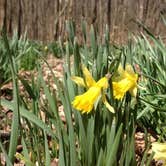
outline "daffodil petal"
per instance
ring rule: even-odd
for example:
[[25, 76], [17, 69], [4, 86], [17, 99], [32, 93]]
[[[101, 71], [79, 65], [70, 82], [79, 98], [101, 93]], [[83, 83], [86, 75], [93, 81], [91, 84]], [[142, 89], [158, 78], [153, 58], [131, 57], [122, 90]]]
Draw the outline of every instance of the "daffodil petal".
[[153, 143], [152, 144], [152, 151], [154, 151], [155, 152], [154, 159], [159, 160], [164, 160], [166, 163], [166, 143], [161, 143], [155, 142]]
[[166, 163], [166, 153], [157, 152], [156, 154], [155, 152], [154, 159], [159, 160], [164, 160]]
[[130, 64], [126, 64], [125, 71], [130, 74], [135, 74], [133, 68]]
[[153, 151], [157, 151], [164, 152], [166, 153], [166, 143], [164, 143], [154, 142], [153, 144], [152, 142], [152, 147]]
[[119, 76], [120, 75], [118, 78], [119, 80], [125, 78], [125, 71], [122, 66], [122, 64], [119, 64], [118, 71]]
[[91, 74], [88, 70], [83, 64], [82, 67], [82, 68], [85, 79], [86, 83], [86, 86], [89, 88], [95, 85], [96, 83], [96, 82], [93, 78]]
[[73, 76], [72, 75], [71, 80], [74, 81], [77, 85], [85, 87], [86, 86], [84, 82], [83, 78], [75, 76]]
[[108, 88], [108, 81], [107, 77], [104, 77], [102, 78], [97, 82], [95, 86], [97, 86], [101, 88], [106, 89]]
[[137, 85], [138, 88], [142, 90], [146, 90], [146, 87], [143, 87], [139, 85]]
[[118, 72], [119, 74], [123, 74], [124, 70], [121, 63], [120, 63], [118, 67]]
[[105, 95], [103, 95], [103, 102], [108, 110], [113, 113], [115, 113], [115, 110], [114, 109], [108, 102]]
[[134, 88], [129, 89], [129, 91], [131, 95], [131, 96], [136, 97], [137, 95], [137, 87], [132, 87]]

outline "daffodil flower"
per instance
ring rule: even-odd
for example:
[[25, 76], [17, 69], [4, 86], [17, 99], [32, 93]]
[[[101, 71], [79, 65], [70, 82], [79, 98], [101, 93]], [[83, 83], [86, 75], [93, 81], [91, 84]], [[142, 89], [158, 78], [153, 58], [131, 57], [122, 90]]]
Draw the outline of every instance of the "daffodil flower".
[[154, 157], [155, 160], [163, 160], [164, 161], [164, 165], [166, 166], [166, 143], [161, 143], [156, 142], [152, 143], [152, 151], [155, 152]]
[[74, 101], [72, 103], [73, 108], [74, 108], [82, 112], [83, 113], [87, 113], [91, 112], [96, 102], [102, 97], [103, 102], [108, 109], [110, 111], [114, 113], [114, 111], [113, 107], [109, 104], [103, 91], [107, 89], [108, 87], [108, 79], [110, 79], [106, 76], [102, 78], [98, 81], [96, 82], [93, 78], [91, 74], [85, 66], [83, 65], [82, 67], [84, 78], [79, 77], [75, 76], [71, 77], [71, 78], [75, 83], [79, 85], [87, 88], [87, 91], [84, 93], [75, 97]]
[[119, 100], [123, 98], [126, 92], [129, 91], [129, 92], [132, 96], [136, 97], [137, 91], [137, 85], [138, 75], [136, 73], [135, 74], [131, 65], [126, 65], [126, 69], [124, 70], [121, 65], [120, 65], [118, 69], [118, 73], [119, 75], [120, 76], [116, 77], [115, 81], [112, 82], [113, 88], [113, 92], [114, 98]]

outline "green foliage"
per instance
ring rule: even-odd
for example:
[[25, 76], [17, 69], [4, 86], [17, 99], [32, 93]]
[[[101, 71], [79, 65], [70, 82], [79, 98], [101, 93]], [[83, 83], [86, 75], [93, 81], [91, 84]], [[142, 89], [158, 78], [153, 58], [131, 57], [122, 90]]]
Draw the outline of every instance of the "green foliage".
[[8, 80], [11, 79], [11, 74], [9, 66], [9, 58], [10, 57], [6, 56], [7, 50], [5, 48], [3, 39], [1, 36], [0, 41], [0, 56], [1, 54], [0, 59], [0, 72], [1, 76], [0, 81], [1, 85]]
[[138, 37], [136, 40], [136, 43], [132, 48], [134, 47], [134, 60], [139, 66], [142, 77], [140, 81], [140, 85], [144, 88], [140, 91], [140, 98], [139, 96], [141, 103], [140, 108], [137, 109], [139, 113], [137, 118], [142, 124], [144, 126], [147, 128], [151, 129], [161, 136], [162, 140], [166, 137], [165, 133], [166, 129], [165, 127], [166, 121], [166, 95], [165, 97], [166, 91], [166, 61], [165, 56], [166, 48], [164, 44], [160, 39], [156, 39], [152, 34], [149, 35], [150, 41], [154, 44], [150, 44], [149, 40], [143, 35], [142, 34], [142, 38]]
[[20, 68], [24, 70], [31, 70], [35, 69], [36, 65], [37, 65], [37, 61], [39, 58], [39, 53], [40, 55], [42, 51], [42, 47], [44, 47], [36, 42], [34, 42], [28, 41], [28, 45], [26, 49], [26, 52], [22, 53], [22, 56], [20, 58]]
[[[75, 27], [71, 22], [67, 22], [67, 29], [69, 38], [65, 45], [59, 41], [58, 45], [48, 45], [48, 51], [55, 48], [55, 54], [62, 55], [64, 59], [64, 76], [62, 81], [56, 78], [51, 68], [43, 56], [40, 56], [42, 62], [46, 63], [49, 68], [55, 83], [58, 88], [56, 92], [51, 87], [43, 78], [41, 64], [38, 60], [35, 65], [38, 73], [37, 78], [33, 78], [29, 81], [24, 79], [19, 76], [17, 70], [20, 64], [16, 55], [20, 55], [19, 51], [13, 47], [8, 40], [3, 38], [7, 44], [3, 46], [7, 52], [8, 62], [11, 67], [14, 89], [14, 96], [13, 101], [2, 100], [1, 105], [13, 111], [12, 132], [8, 156], [1, 142], [0, 146], [6, 157], [7, 164], [11, 166], [16, 148], [16, 140], [19, 136], [24, 149], [18, 158], [22, 159], [27, 165], [35, 165], [36, 161], [40, 165], [50, 165], [51, 160], [57, 158], [59, 166], [80, 166], [102, 165], [110, 166], [114, 166], [118, 165], [122, 166], [137, 165], [135, 146], [135, 133], [138, 126], [143, 128], [145, 133], [145, 149], [142, 155], [141, 165], [148, 164], [151, 162], [153, 155], [148, 156], [150, 145], [148, 141], [149, 135], [148, 133], [149, 129], [157, 133], [161, 140], [165, 141], [166, 107], [166, 71], [165, 46], [160, 39], [156, 39], [153, 35], [148, 32], [148, 39], [143, 35], [134, 39], [136, 41], [129, 41], [128, 45], [121, 47], [110, 45], [109, 36], [109, 32], [107, 26], [102, 45], [94, 28], [91, 26], [90, 39], [88, 44], [85, 23], [82, 23], [84, 44], [80, 47], [75, 36]], [[81, 64], [85, 64], [91, 72], [96, 81], [97, 80], [109, 73], [114, 77], [120, 62], [124, 67], [127, 63], [131, 64], [139, 75], [139, 81], [138, 94], [136, 98], [131, 97], [128, 92], [122, 100], [115, 100], [113, 96], [112, 87], [112, 80], [110, 80], [110, 86], [107, 92], [107, 98], [109, 102], [115, 109], [115, 115], [111, 112], [100, 102], [90, 114], [82, 114], [78, 111], [72, 108], [71, 103], [76, 96], [85, 92], [85, 89], [77, 86], [70, 80], [71, 76], [82, 76]], [[25, 66], [31, 67], [31, 65], [25, 63], [28, 57], [34, 61], [33, 56], [37, 54], [40, 49], [35, 43], [25, 52], [27, 57], [21, 63]], [[18, 90], [17, 83], [19, 79], [29, 97], [21, 96]], [[59, 113], [59, 104], [62, 104], [65, 118], [65, 123]], [[8, 53], [14, 51], [12, 55], [12, 61]], [[70, 58], [73, 53], [73, 62]], [[149, 39], [154, 43], [150, 44]]]
[[[19, 101], [18, 97], [19, 93], [18, 86], [17, 71], [17, 67], [15, 62], [15, 58], [16, 58], [14, 53], [13, 53], [6, 35], [4, 31], [2, 33], [3, 43], [4, 41], [4, 47], [6, 48], [6, 52], [10, 69], [11, 69], [11, 72], [13, 84], [13, 102], [14, 106], [13, 109], [13, 113], [11, 129], [11, 134], [10, 139], [9, 150], [8, 154], [9, 156], [10, 157], [6, 156], [6, 161], [9, 158], [12, 163], [14, 162], [14, 156], [16, 152], [17, 143], [18, 139], [19, 127], [19, 123], [20, 117], [19, 112]], [[10, 165], [10, 162], [7, 162], [8, 165]]]
[[[42, 45], [38, 44], [39, 43], [29, 41], [26, 37], [26, 34], [18, 38], [18, 34], [15, 32], [12, 38], [8, 38], [8, 42], [10, 50], [11, 53], [15, 60], [16, 64], [17, 70], [21, 69], [26, 70], [31, 70], [35, 68], [37, 64], [37, 61], [42, 50]], [[1, 85], [11, 80], [11, 70], [9, 66], [9, 53], [4, 43], [4, 39], [2, 35], [0, 38], [0, 63]]]
[[49, 44], [48, 47], [48, 51], [56, 57], [59, 58], [63, 57], [62, 56], [62, 50], [61, 49], [65, 50], [63, 49], [65, 48], [61, 48], [59, 42], [53, 42]]

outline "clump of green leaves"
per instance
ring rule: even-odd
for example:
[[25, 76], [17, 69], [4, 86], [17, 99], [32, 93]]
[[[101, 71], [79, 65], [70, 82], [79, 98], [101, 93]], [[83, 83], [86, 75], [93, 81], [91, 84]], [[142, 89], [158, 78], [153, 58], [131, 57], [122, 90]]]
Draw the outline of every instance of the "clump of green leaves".
[[[43, 45], [36, 43], [38, 42], [33, 42], [29, 41], [26, 37], [26, 34], [18, 38], [18, 36], [17, 32], [15, 32], [12, 38], [8, 38], [8, 40], [9, 46], [14, 58], [15, 58], [15, 62], [17, 63], [17, 69], [29, 70], [33, 70], [36, 66], [37, 65], [37, 61], [39, 58], [39, 54], [41, 54]], [[2, 73], [1, 76], [1, 84], [3, 84], [11, 80], [11, 71], [9, 67], [9, 63], [8, 52], [4, 44], [4, 39], [1, 35], [0, 40], [0, 73]]]
[[49, 52], [53, 54], [55, 57], [60, 58], [62, 57], [61, 46], [60, 48], [59, 42], [53, 42], [49, 44], [48, 47]]
[[35, 69], [36, 65], [37, 65], [37, 61], [39, 58], [39, 56], [43, 50], [42, 51], [43, 46], [36, 42], [30, 41], [28, 41], [28, 47], [25, 53], [23, 53], [20, 59], [20, 68], [24, 70], [31, 70]]
[[[39, 61], [37, 66], [38, 76], [30, 81], [25, 80], [19, 76], [15, 68], [20, 65], [17, 62], [16, 49], [12, 55], [13, 59], [8, 62], [15, 67], [10, 69], [13, 73], [14, 97], [13, 101], [2, 100], [1, 104], [13, 111], [15, 120], [12, 121], [12, 126], [19, 128], [16, 133], [12, 130], [12, 138], [18, 138], [20, 135], [23, 151], [17, 157], [23, 160], [27, 165], [31, 165], [36, 162], [40, 165], [50, 165], [51, 161], [57, 157], [59, 166], [70, 165], [74, 166], [81, 165], [89, 166], [94, 165], [104, 165], [108, 166], [113, 165], [118, 165], [125, 166], [139, 164], [136, 158], [135, 141], [135, 134], [138, 126], [143, 128], [145, 133], [145, 148], [139, 162], [140, 166], [149, 165], [153, 157], [153, 152], [149, 157], [148, 153], [150, 146], [150, 142], [148, 142], [149, 134], [149, 128], [157, 133], [161, 140], [165, 141], [165, 112], [165, 73], [166, 60], [165, 57], [165, 46], [162, 41], [155, 38], [152, 34], [148, 33], [148, 37], [154, 42], [152, 46], [144, 35], [140, 37], [136, 38], [135, 42], [131, 41], [126, 46], [116, 46], [110, 45], [109, 32], [107, 27], [101, 43], [92, 25], [89, 36], [87, 33], [85, 23], [82, 24], [83, 34], [83, 45], [79, 47], [75, 33], [75, 27], [71, 22], [67, 22], [68, 40], [65, 45], [59, 41], [59, 46], [58, 51], [60, 51], [64, 59], [64, 76], [62, 81], [56, 78], [52, 70], [44, 57], [41, 58], [48, 66], [57, 87], [57, 91], [51, 90], [51, 85], [44, 79]], [[73, 109], [71, 103], [76, 96], [85, 92], [85, 88], [78, 87], [71, 81], [71, 76], [83, 76], [80, 64], [84, 64], [91, 72], [95, 80], [98, 80], [109, 72], [112, 76], [109, 83], [109, 89], [107, 92], [107, 99], [114, 108], [116, 113], [109, 112], [102, 102], [99, 102], [95, 109], [89, 114], [82, 114], [77, 110]], [[120, 62], [124, 66], [128, 63], [135, 67], [135, 72], [139, 74], [138, 89], [138, 94], [136, 98], [131, 97], [128, 92], [122, 100], [117, 100], [113, 97], [112, 86], [112, 79], [115, 75]], [[8, 155], [2, 144], [0, 146], [3, 152], [6, 156], [6, 160], [9, 164], [13, 161], [16, 144], [14, 139], [11, 139], [10, 152]], [[29, 98], [22, 97], [18, 91], [17, 82], [19, 78], [25, 89], [28, 94]], [[63, 109], [65, 120], [59, 115], [59, 104]], [[5, 47], [8, 52], [12, 51], [13, 46], [9, 44], [9, 48]], [[90, 37], [90, 43], [86, 38]], [[44, 96], [44, 99], [41, 94], [41, 89]], [[71, 62], [71, 51], [73, 55]], [[12, 58], [7, 54], [9, 59]]]

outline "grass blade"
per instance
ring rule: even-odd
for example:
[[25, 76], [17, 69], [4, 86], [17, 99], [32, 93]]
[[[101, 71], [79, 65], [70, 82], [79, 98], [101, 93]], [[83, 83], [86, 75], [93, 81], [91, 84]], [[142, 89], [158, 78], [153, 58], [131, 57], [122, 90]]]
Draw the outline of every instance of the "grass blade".
[[50, 166], [51, 158], [50, 159], [50, 154], [49, 150], [47, 137], [45, 131], [44, 132], [44, 138], [45, 142], [44, 140], [45, 144], [45, 166]]
[[110, 146], [110, 152], [109, 150], [106, 162], [106, 166], [114, 165], [112, 164], [115, 163], [117, 153], [119, 146], [120, 139], [122, 131], [123, 124], [121, 124], [115, 137], [114, 143], [113, 143], [111, 148]]
[[1, 139], [0, 142], [0, 147], [4, 155], [6, 160], [6, 164], [9, 166], [13, 166], [13, 165], [10, 160], [10, 159], [5, 150], [1, 142]]

